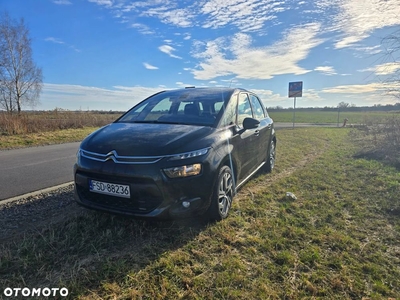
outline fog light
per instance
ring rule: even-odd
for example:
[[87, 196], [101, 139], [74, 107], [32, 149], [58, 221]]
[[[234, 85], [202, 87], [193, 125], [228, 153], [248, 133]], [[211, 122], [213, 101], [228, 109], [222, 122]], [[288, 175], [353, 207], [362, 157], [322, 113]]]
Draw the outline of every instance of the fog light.
[[190, 202], [186, 201], [184, 201], [183, 200], [182, 205], [184, 208], [189, 208], [190, 206]]

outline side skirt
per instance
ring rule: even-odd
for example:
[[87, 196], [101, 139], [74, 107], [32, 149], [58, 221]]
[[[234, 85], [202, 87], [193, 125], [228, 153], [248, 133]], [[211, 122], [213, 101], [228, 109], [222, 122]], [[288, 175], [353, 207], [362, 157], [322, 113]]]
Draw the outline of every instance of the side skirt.
[[[261, 163], [250, 175], [249, 175], [239, 183], [236, 186], [236, 190], [237, 190], [245, 183], [256, 173], [264, 166], [266, 162]], [[235, 192], [236, 194], [236, 191]]]

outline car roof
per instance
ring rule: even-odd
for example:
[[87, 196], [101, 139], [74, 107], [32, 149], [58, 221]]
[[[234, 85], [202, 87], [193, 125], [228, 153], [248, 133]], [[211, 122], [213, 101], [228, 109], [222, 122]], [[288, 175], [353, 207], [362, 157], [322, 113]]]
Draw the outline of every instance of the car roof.
[[240, 91], [249, 93], [250, 92], [242, 88], [218, 87], [187, 87], [187, 88], [171, 90], [164, 90], [157, 94], [165, 94], [181, 99], [188, 98], [187, 100], [196, 98], [203, 99], [216, 99], [221, 97], [224, 99], [230, 98], [234, 93]]
[[229, 97], [237, 91], [250, 92], [246, 90], [241, 88], [219, 87], [187, 87], [187, 88], [171, 90], [166, 90], [159, 93], [170, 93], [175, 95], [176, 96], [183, 96], [186, 94], [191, 96], [200, 95], [204, 95], [210, 94], [208, 95], [224, 94], [225, 98], [227, 96]]

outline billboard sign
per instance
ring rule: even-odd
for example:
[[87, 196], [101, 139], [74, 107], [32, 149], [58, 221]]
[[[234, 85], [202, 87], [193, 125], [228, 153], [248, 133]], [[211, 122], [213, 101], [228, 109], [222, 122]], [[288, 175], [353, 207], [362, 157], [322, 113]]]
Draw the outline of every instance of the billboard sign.
[[297, 81], [299, 82], [289, 82], [289, 98], [294, 97], [302, 97], [302, 93], [303, 83], [302, 81]]

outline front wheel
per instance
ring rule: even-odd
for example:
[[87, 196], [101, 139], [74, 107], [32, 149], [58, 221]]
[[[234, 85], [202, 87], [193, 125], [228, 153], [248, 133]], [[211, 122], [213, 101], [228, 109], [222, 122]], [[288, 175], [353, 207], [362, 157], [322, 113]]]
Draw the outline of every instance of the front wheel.
[[273, 169], [275, 165], [276, 149], [275, 143], [274, 140], [271, 140], [267, 157], [266, 162], [266, 170], [267, 172], [271, 172]]
[[216, 183], [214, 185], [214, 189], [209, 209], [208, 210], [208, 214], [211, 220], [215, 220], [217, 221], [227, 218], [232, 202], [234, 195], [234, 183], [232, 174], [231, 169], [227, 166], [223, 166], [219, 171]]

